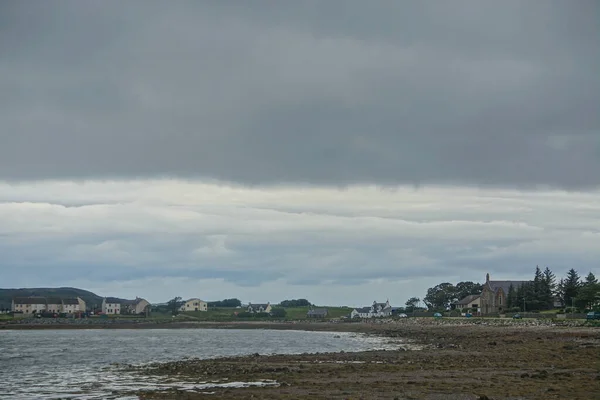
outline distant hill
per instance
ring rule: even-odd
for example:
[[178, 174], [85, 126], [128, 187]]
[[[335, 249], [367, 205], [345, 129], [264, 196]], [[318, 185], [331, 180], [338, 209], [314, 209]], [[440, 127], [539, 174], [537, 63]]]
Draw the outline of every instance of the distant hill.
[[26, 297], [31, 296], [54, 297], [64, 298], [75, 297], [79, 297], [86, 302], [87, 307], [100, 306], [102, 302], [103, 297], [89, 291], [81, 289], [69, 287], [64, 287], [60, 288], [31, 288], [9, 289], [0, 289], [0, 309], [5, 309], [11, 307], [13, 297]]

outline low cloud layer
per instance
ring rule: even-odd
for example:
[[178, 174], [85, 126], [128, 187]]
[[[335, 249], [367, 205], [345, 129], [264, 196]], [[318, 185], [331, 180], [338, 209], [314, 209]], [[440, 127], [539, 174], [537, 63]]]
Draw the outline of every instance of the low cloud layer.
[[11, 1], [0, 3], [0, 180], [79, 179], [178, 177], [223, 179], [246, 184], [280, 183], [341, 185], [354, 184], [441, 183], [509, 186], [529, 189], [540, 185], [572, 189], [597, 187], [600, 183], [600, 82], [598, 2], [586, 0], [577, 2], [471, 1], [431, 4], [409, 1], [327, 1], [226, 3], [218, 2], [82, 2], [38, 3]]
[[443, 281], [482, 280], [487, 272], [497, 279], [529, 279], [536, 265], [551, 267], [559, 276], [572, 267], [584, 272], [595, 269], [600, 255], [600, 193], [538, 192], [532, 193], [445, 187], [383, 189], [372, 186], [354, 186], [344, 190], [305, 187], [253, 188], [213, 183], [193, 183], [174, 180], [71, 183], [63, 182], [0, 184], [0, 270], [3, 286], [76, 285], [123, 297], [138, 295], [160, 302], [175, 294], [213, 299], [238, 296], [250, 301], [278, 301], [290, 296], [307, 297], [319, 303], [361, 305], [383, 295], [401, 305], [409, 296], [422, 296], [428, 287]]

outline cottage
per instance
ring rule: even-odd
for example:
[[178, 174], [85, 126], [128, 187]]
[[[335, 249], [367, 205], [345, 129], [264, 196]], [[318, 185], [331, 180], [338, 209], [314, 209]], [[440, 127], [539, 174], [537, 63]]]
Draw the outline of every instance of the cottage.
[[121, 300], [117, 298], [111, 297], [106, 297], [103, 299], [102, 306], [102, 313], [107, 314], [114, 315], [121, 314]]
[[476, 312], [480, 312], [480, 295], [469, 295], [454, 304], [456, 309], [463, 311], [474, 309]]
[[350, 315], [351, 318], [369, 318], [373, 317], [372, 311], [372, 307], [363, 307], [361, 308], [357, 308], [353, 309]]
[[389, 302], [389, 298], [385, 303], [378, 303], [374, 301], [373, 306], [373, 313], [377, 315], [375, 316], [382, 317], [388, 317], [392, 316], [393, 312], [393, 309]]
[[121, 314], [131, 314], [136, 315], [145, 314], [149, 314], [151, 305], [148, 301], [142, 298], [136, 297], [136, 300], [126, 300], [121, 302]]
[[197, 298], [193, 298], [188, 300], [180, 307], [180, 311], [184, 312], [189, 311], [208, 311], [208, 306], [207, 302]]
[[385, 303], [379, 303], [375, 301], [373, 303], [370, 307], [364, 307], [355, 309], [351, 312], [350, 317], [353, 318], [362, 318], [385, 317], [392, 317], [394, 309], [390, 304], [388, 299]]
[[63, 299], [62, 306], [62, 313], [73, 314], [87, 311], [86, 310], [86, 304], [81, 298], [77, 297], [78, 298], [71, 298]]
[[270, 313], [272, 309], [270, 303], [262, 304], [255, 304], [249, 303], [248, 307], [247, 312], [252, 313]]
[[328, 314], [328, 310], [326, 309], [312, 309], [308, 311], [307, 316], [309, 318], [326, 318]]
[[488, 314], [503, 313], [506, 309], [508, 293], [511, 285], [515, 291], [516, 289], [529, 281], [491, 281], [489, 273], [486, 275], [486, 279], [480, 298], [480, 307], [482, 315]]

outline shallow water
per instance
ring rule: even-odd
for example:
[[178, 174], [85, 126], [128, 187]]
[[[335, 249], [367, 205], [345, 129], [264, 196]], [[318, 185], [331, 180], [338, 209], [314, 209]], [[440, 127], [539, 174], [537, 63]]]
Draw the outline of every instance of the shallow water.
[[120, 329], [108, 330], [48, 330], [26, 331], [0, 331], [0, 399], [138, 399], [131, 393], [141, 389], [165, 389], [171, 387], [202, 390], [221, 385], [237, 386], [268, 385], [274, 382], [229, 382], [193, 384], [182, 382], [160, 382], [151, 377], [143, 378], [121, 370], [117, 364], [142, 364], [152, 362], [178, 360], [188, 357], [207, 358], [254, 354], [292, 354], [321, 352], [360, 351], [395, 347], [386, 339], [346, 333], [264, 330], [182, 329], [130, 330]]

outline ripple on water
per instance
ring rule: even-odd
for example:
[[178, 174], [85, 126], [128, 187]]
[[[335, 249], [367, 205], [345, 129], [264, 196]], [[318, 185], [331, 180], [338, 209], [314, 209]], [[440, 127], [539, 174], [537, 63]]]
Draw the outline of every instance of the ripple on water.
[[390, 343], [389, 339], [344, 333], [269, 330], [220, 330], [216, 329], [144, 330], [91, 330], [79, 331], [71, 330], [9, 331], [0, 332], [0, 346], [6, 350], [0, 354], [0, 399], [23, 400], [28, 399], [137, 399], [136, 391], [177, 389], [187, 391], [204, 391], [219, 388], [278, 385], [276, 381], [240, 382], [208, 382], [196, 383], [160, 380], [156, 377], [138, 375], [122, 370], [119, 365], [142, 365], [150, 363], [172, 361], [187, 358], [212, 358], [255, 354], [290, 354], [346, 351], [344, 352], [397, 348], [399, 343]]

